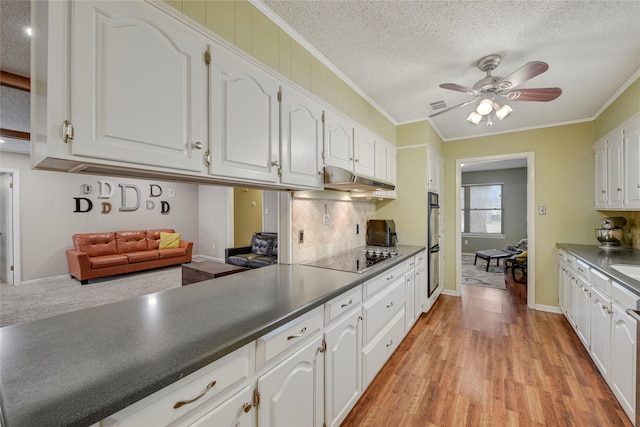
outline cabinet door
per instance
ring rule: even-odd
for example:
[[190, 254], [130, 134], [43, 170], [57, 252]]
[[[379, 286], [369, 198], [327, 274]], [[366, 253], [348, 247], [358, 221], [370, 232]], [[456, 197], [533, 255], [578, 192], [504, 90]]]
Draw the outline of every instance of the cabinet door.
[[281, 159], [281, 183], [314, 188], [323, 188], [322, 161], [322, 118], [323, 108], [320, 104], [291, 88], [284, 87], [281, 105], [282, 110], [281, 139], [280, 155]]
[[611, 300], [597, 289], [594, 286], [591, 291], [591, 297], [590, 302], [591, 310], [591, 355], [594, 362], [600, 371], [605, 380], [609, 381], [609, 372], [611, 348], [611, 316], [612, 312], [611, 305]]
[[210, 67], [211, 139], [210, 173], [217, 176], [239, 178], [244, 180], [274, 183], [279, 181], [278, 173], [279, 157], [279, 81], [256, 66], [224, 51], [220, 48], [212, 50]]
[[375, 141], [375, 147], [374, 162], [375, 160], [374, 174], [375, 178], [385, 181], [389, 181], [388, 176], [387, 148], [389, 144], [381, 140], [377, 139]]
[[371, 134], [359, 128], [354, 128], [354, 157], [355, 161], [354, 166], [354, 171], [359, 174], [365, 175], [371, 177], [375, 177], [375, 139]]
[[623, 129], [624, 135], [624, 208], [640, 209], [640, 116]]
[[561, 254], [559, 254], [558, 275], [559, 299], [559, 306], [562, 312], [566, 317], [566, 284], [567, 268], [565, 263]]
[[566, 284], [566, 316], [571, 326], [575, 328], [576, 321], [575, 320], [576, 301], [577, 293], [577, 277], [574, 271], [571, 268], [567, 269]]
[[246, 388], [221, 404], [211, 411], [190, 425], [190, 427], [255, 427], [255, 413], [252, 409], [252, 396], [250, 388]]
[[426, 299], [427, 298], [426, 279], [424, 266], [424, 262], [416, 263], [415, 277], [414, 281], [415, 291], [415, 303], [416, 320], [424, 310], [424, 312], [428, 311], [428, 307]]
[[607, 168], [606, 145], [606, 140], [604, 139], [597, 142], [594, 148], [595, 160], [595, 209], [602, 209], [606, 208], [607, 202]]
[[260, 397], [260, 403], [258, 407], [258, 424], [262, 427], [297, 427], [301, 426], [316, 427], [322, 427], [324, 416], [324, 353], [320, 352], [323, 337], [319, 336], [258, 379], [258, 389]]
[[330, 111], [325, 111], [324, 132], [324, 164], [344, 168], [342, 169], [353, 170], [353, 127], [347, 120], [336, 114]]
[[576, 303], [576, 332], [578, 336], [587, 350], [589, 349], [590, 341], [590, 285], [586, 282], [584, 278], [577, 276]]
[[202, 38], [168, 16], [143, 2], [103, 2], [80, 1], [72, 3], [71, 79], [71, 121], [74, 127], [75, 135], [70, 147], [72, 155], [144, 165], [164, 167], [188, 171], [200, 171], [204, 168], [203, 153], [207, 146], [206, 119], [206, 68], [203, 57], [207, 45]]
[[439, 153], [434, 149], [430, 146], [427, 147], [428, 159], [428, 189], [432, 191], [438, 192], [440, 185], [439, 179], [440, 171], [440, 164], [441, 162]]
[[396, 147], [389, 144], [387, 147], [386, 155], [387, 157], [387, 181], [396, 184], [397, 180], [397, 151]]
[[611, 360], [610, 379], [609, 383], [613, 392], [620, 403], [624, 410], [631, 420], [635, 420], [636, 403], [636, 359], [637, 337], [636, 332], [637, 324], [635, 320], [625, 313], [622, 308], [614, 304], [612, 318], [611, 353]]
[[340, 425], [358, 400], [362, 392], [361, 369], [361, 351], [362, 333], [361, 310], [357, 309], [325, 332], [326, 348], [325, 403], [325, 419], [328, 425], [332, 427]]
[[405, 296], [406, 300], [405, 302], [406, 306], [405, 313], [405, 330], [408, 332], [411, 328], [415, 322], [416, 317], [415, 308], [415, 272], [413, 269], [405, 275]]
[[622, 187], [623, 181], [623, 143], [621, 131], [615, 131], [611, 135], [607, 140], [607, 198], [607, 208], [623, 208], [623, 191]]

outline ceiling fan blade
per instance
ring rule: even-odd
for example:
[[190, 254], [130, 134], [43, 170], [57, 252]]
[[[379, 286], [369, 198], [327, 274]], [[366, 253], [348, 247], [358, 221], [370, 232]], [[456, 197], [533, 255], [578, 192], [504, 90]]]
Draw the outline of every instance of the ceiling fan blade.
[[465, 93], [470, 95], [477, 96], [479, 95], [479, 91], [476, 89], [460, 85], [453, 83], [443, 83], [438, 86], [442, 88], [451, 90]]
[[438, 116], [445, 113], [458, 108], [465, 106], [469, 104], [477, 101], [477, 99], [474, 99], [469, 101], [456, 105], [430, 115], [429, 118]]
[[504, 90], [513, 88], [540, 74], [544, 73], [549, 68], [548, 63], [537, 61], [526, 64], [506, 77], [503, 78], [498, 84], [498, 89]]
[[560, 96], [562, 94], [562, 90], [556, 86], [551, 88], [544, 88], [518, 89], [505, 92], [499, 92], [499, 95], [513, 101], [530, 101], [545, 102], [553, 100]]

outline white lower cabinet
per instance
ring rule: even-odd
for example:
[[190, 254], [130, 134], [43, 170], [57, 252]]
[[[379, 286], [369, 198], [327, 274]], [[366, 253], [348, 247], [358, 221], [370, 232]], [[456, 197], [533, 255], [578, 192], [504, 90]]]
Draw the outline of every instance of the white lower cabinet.
[[405, 322], [407, 331], [411, 329], [417, 317], [415, 312], [416, 298], [415, 273], [415, 257], [412, 257], [405, 262], [406, 268], [407, 270], [405, 276]]
[[614, 303], [613, 305], [612, 322], [611, 346], [614, 350], [611, 355], [610, 383], [611, 389], [626, 413], [631, 420], [635, 420], [636, 402], [636, 373], [637, 321], [626, 313], [623, 308]]
[[366, 388], [389, 358], [402, 340], [405, 334], [404, 321], [404, 307], [391, 321], [383, 330], [380, 334], [373, 339], [363, 350], [363, 379], [365, 388]]
[[591, 320], [591, 349], [590, 353], [594, 362], [605, 379], [608, 380], [609, 374], [610, 359], [611, 349], [610, 345], [611, 337], [611, 316], [612, 312], [611, 305], [611, 299], [598, 289], [594, 287], [591, 292], [590, 306]]
[[588, 349], [590, 344], [590, 298], [591, 286], [587, 279], [579, 275], [578, 276], [576, 282], [577, 287], [576, 290], [576, 322], [575, 329], [577, 334], [584, 346]]
[[325, 333], [326, 350], [325, 357], [325, 422], [327, 426], [339, 426], [359, 399], [362, 393], [361, 364], [362, 320], [360, 305], [342, 319], [332, 323]]
[[288, 358], [257, 379], [257, 389], [259, 394], [258, 417], [258, 426], [263, 427], [298, 427], [302, 426], [317, 427], [322, 427], [324, 420], [324, 355], [322, 351], [323, 337], [319, 333], [315, 338]]
[[192, 427], [254, 427], [256, 423], [255, 411], [252, 411], [252, 395], [250, 387], [246, 387], [240, 392], [221, 404], [201, 418], [189, 425]]

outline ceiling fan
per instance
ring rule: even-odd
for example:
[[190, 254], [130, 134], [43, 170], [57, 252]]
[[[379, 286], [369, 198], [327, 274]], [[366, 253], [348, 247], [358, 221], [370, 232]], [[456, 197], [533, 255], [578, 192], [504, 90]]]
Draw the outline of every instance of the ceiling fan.
[[477, 102], [478, 106], [472, 111], [467, 120], [478, 125], [483, 118], [487, 117], [487, 126], [492, 124], [491, 117], [493, 112], [501, 120], [510, 114], [513, 110], [507, 105], [499, 105], [496, 99], [501, 97], [511, 101], [528, 101], [545, 102], [553, 100], [561, 95], [562, 91], [559, 87], [545, 88], [515, 89], [520, 85], [532, 78], [545, 72], [548, 68], [548, 64], [540, 61], [529, 62], [506, 77], [493, 76], [491, 72], [501, 63], [501, 55], [494, 54], [483, 57], [477, 63], [477, 67], [486, 74], [485, 78], [481, 79], [472, 88], [452, 83], [443, 83], [438, 86], [442, 88], [472, 95], [474, 99], [462, 103], [435, 113], [428, 117], [435, 117], [458, 108]]

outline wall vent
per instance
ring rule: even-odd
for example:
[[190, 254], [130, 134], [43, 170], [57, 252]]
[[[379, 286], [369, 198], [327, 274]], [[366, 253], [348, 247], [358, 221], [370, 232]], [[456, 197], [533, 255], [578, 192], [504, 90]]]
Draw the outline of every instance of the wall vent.
[[446, 108], [446, 105], [444, 101], [436, 101], [438, 102], [430, 103], [429, 106], [432, 112]]

